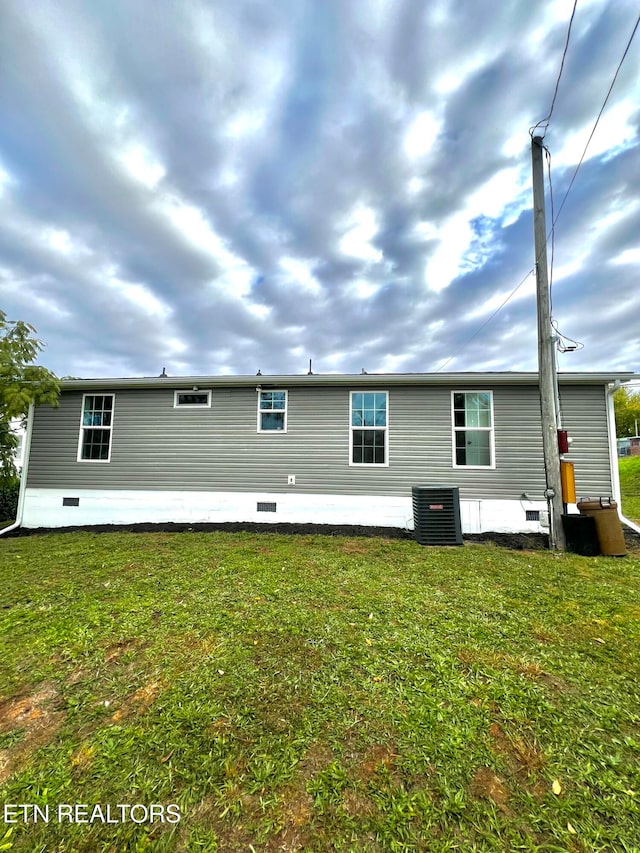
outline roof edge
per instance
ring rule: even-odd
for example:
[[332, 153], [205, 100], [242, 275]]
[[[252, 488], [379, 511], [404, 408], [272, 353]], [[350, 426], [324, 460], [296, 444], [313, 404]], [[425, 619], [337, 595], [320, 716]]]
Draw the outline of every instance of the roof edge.
[[[103, 390], [160, 388], [164, 387], [172, 389], [230, 387], [320, 386], [393, 385], [445, 385], [458, 384], [479, 385], [538, 384], [538, 372], [508, 372], [476, 372], [397, 374], [390, 373], [338, 374], [325, 374], [182, 376], [103, 378], [82, 379], [78, 378], [60, 380], [61, 390]], [[616, 382], [624, 383], [640, 379], [640, 375], [632, 372], [558, 372], [559, 384], [581, 384], [604, 385]]]

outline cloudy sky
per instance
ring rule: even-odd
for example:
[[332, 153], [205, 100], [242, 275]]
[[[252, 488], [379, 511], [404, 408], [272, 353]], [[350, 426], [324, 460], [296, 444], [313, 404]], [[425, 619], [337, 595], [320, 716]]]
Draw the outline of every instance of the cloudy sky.
[[[12, 318], [31, 322], [47, 345], [41, 361], [60, 376], [127, 376], [168, 374], [303, 373], [312, 357], [314, 372], [536, 369], [536, 348], [529, 128], [548, 114], [574, 0], [188, 0], [3, 0], [0, 4], [0, 307]], [[584, 344], [584, 349], [559, 356], [561, 370], [640, 369], [640, 33], [633, 42], [579, 173], [556, 224], [553, 294], [553, 317], [564, 334]], [[549, 147], [555, 210], [564, 196], [640, 11], [636, 0], [578, 0], [566, 62], [545, 143]], [[483, 325], [522, 280], [520, 289], [487, 325]]]

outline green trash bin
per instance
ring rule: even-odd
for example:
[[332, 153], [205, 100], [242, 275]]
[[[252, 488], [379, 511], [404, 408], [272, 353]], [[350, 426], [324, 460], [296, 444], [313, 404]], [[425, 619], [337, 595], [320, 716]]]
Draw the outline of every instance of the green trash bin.
[[617, 502], [611, 498], [584, 498], [577, 502], [577, 508], [581, 514], [594, 517], [596, 531], [602, 554], [608, 556], [625, 556], [627, 552], [624, 535], [618, 513]]

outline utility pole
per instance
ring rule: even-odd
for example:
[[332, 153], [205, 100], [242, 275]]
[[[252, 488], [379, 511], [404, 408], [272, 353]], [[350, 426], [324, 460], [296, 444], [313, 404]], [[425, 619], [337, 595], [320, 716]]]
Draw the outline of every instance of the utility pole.
[[544, 460], [547, 488], [545, 492], [549, 507], [550, 525], [550, 548], [565, 551], [566, 544], [562, 520], [563, 507], [556, 411], [556, 391], [557, 375], [555, 365], [555, 338], [551, 324], [547, 261], [543, 158], [543, 142], [541, 137], [532, 137], [532, 164], [534, 231], [537, 305], [538, 347], [538, 368]]

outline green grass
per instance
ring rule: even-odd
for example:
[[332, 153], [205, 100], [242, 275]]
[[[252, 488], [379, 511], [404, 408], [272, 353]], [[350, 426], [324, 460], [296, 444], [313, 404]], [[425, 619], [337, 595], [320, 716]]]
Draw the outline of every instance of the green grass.
[[0, 540], [0, 803], [49, 805], [53, 815], [57, 804], [179, 804], [180, 823], [15, 823], [5, 843], [0, 823], [0, 850], [67, 853], [289, 851], [625, 851], [640, 851], [640, 554], [620, 559], [508, 551], [489, 545], [424, 549], [412, 541], [264, 534], [94, 534], [86, 532]]
[[619, 464], [620, 480], [622, 500], [622, 511], [625, 516], [640, 523], [640, 456], [619, 458]]

